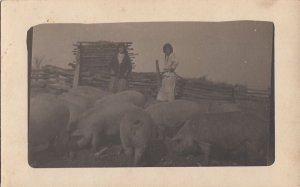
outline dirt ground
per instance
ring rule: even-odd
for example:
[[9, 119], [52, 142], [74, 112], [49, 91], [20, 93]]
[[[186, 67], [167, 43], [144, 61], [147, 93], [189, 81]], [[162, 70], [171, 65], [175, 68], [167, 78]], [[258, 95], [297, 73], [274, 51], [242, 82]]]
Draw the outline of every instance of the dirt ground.
[[[121, 145], [113, 145], [115, 146], [105, 147], [105, 152], [97, 157], [88, 150], [82, 150], [76, 153], [75, 158], [71, 158], [66, 155], [64, 156], [60, 156], [52, 152], [46, 151], [39, 153], [36, 159], [36, 163], [31, 164], [32, 167], [39, 168], [62, 168], [85, 167], [128, 167], [128, 160], [123, 152], [121, 152]], [[195, 153], [194, 155], [190, 155], [182, 156], [174, 154], [169, 153], [165, 147], [162, 142], [156, 142], [156, 145], [152, 145], [152, 148], [146, 152], [145, 156], [143, 159], [143, 164], [140, 166], [147, 167], [181, 167], [202, 166], [203, 158], [202, 153]], [[210, 160], [210, 166], [235, 166], [239, 164], [233, 161], [225, 160], [223, 156], [222, 160]]]
[[[58, 154], [54, 152], [48, 151], [42, 151], [35, 155], [35, 161], [30, 163], [31, 167], [42, 168], [62, 168], [85, 167], [128, 167], [128, 161], [126, 157], [123, 152], [120, 144], [112, 145], [100, 148], [99, 150], [103, 150], [102, 153], [96, 156], [88, 150], [82, 150], [77, 152], [72, 158], [68, 155], [64, 155]], [[185, 155], [181, 156], [168, 152], [167, 148], [164, 142], [158, 141], [154, 141], [149, 147], [143, 159], [143, 167], [180, 167], [199, 166], [203, 166], [203, 156], [201, 152], [198, 152], [192, 155]], [[257, 116], [265, 120], [267, 124], [270, 123], [270, 106], [268, 102], [241, 102], [239, 104], [241, 109]], [[243, 165], [237, 160], [227, 159], [226, 153], [215, 153], [219, 156], [213, 157], [210, 161], [210, 166], [234, 166]]]

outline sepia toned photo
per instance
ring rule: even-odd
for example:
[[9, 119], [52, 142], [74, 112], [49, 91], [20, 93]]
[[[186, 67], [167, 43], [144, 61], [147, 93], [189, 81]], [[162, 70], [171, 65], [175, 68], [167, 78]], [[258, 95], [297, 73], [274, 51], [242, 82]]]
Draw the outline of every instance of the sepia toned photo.
[[274, 26], [272, 22], [256, 21], [229, 21], [225, 22], [155, 22], [80, 24], [43, 24], [32, 27], [27, 33], [28, 67], [28, 162], [32, 168], [120, 167], [176, 167], [241, 166], [271, 166], [275, 160], [274, 79]]

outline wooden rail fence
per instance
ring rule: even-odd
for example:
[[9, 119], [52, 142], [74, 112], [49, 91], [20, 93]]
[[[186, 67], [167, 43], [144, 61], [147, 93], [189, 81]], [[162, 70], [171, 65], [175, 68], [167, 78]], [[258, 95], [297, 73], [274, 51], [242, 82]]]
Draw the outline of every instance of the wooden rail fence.
[[[97, 42], [77, 42], [74, 46], [73, 52], [76, 57], [76, 61], [73, 69], [65, 69], [49, 65], [44, 66], [39, 70], [31, 70], [31, 87], [42, 87], [42, 86], [61, 92], [67, 91], [69, 89], [78, 85], [84, 85], [98, 87], [104, 89], [108, 88], [110, 77], [108, 70], [108, 65], [113, 56], [117, 53], [117, 48], [119, 44], [123, 44], [126, 46], [131, 62], [134, 67], [134, 59], [137, 54], [133, 53], [132, 42], [117, 42], [99, 41]], [[247, 89], [239, 86], [221, 83], [216, 83], [203, 79], [187, 79], [178, 79], [175, 92], [176, 98], [192, 100], [213, 100], [229, 102], [236, 102], [236, 100], [242, 100], [265, 101], [270, 99], [270, 90]], [[132, 72], [129, 81], [129, 89], [134, 89], [150, 96], [155, 97], [158, 91], [159, 80], [156, 72]], [[155, 68], [159, 71], [159, 66]]]

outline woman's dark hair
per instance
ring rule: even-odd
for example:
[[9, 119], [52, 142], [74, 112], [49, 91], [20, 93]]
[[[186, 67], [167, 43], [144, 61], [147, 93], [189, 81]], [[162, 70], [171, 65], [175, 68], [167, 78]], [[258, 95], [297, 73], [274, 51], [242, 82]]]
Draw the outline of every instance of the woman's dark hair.
[[167, 44], [164, 44], [163, 48], [163, 52], [166, 53], [166, 48], [170, 48], [172, 54], [173, 50], [173, 48], [171, 44], [169, 43], [165, 43]]

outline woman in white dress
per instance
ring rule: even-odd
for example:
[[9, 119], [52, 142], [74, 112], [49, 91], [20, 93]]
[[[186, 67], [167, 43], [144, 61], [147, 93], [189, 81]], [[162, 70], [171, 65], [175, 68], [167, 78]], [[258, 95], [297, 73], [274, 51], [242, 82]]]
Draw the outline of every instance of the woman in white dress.
[[161, 87], [159, 91], [157, 96], [157, 100], [164, 101], [173, 101], [175, 98], [175, 92], [176, 78], [175, 69], [176, 69], [178, 65], [178, 61], [176, 60], [172, 45], [168, 43], [166, 43], [163, 47], [163, 51], [165, 55], [164, 68], [164, 70], [162, 74], [162, 82]]

